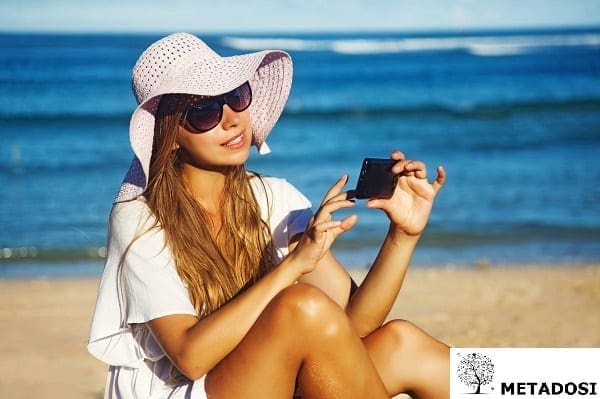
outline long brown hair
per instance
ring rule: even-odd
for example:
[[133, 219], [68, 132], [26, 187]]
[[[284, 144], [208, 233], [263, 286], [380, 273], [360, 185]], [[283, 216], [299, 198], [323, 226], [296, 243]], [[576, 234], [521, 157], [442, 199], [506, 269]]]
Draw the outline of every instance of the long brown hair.
[[243, 165], [228, 167], [222, 197], [222, 224], [218, 233], [211, 232], [209, 215], [186, 187], [181, 175], [181, 166], [175, 146], [182, 111], [160, 112], [176, 95], [168, 95], [162, 97], [157, 114], [147, 189], [144, 194], [148, 206], [156, 218], [158, 226], [164, 231], [166, 243], [174, 258], [178, 274], [188, 289], [191, 300], [200, 318], [204, 317], [217, 309], [274, 267], [270, 230], [261, 217], [260, 210], [249, 182], [250, 176], [261, 179], [257, 174], [249, 175]]

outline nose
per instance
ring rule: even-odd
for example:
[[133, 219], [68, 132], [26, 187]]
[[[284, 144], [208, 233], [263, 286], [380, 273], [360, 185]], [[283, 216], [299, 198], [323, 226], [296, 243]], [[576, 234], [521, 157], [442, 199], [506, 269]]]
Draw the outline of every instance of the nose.
[[221, 124], [224, 129], [228, 129], [236, 126], [240, 123], [240, 118], [239, 113], [230, 108], [228, 104], [223, 104], [223, 114]]

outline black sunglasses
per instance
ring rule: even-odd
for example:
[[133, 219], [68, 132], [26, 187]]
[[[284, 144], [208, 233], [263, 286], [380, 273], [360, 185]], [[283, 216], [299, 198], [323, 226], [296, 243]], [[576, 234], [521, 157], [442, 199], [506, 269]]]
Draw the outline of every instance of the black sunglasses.
[[185, 126], [191, 133], [204, 133], [216, 127], [221, 121], [223, 114], [223, 105], [227, 104], [230, 108], [236, 112], [241, 112], [245, 110], [250, 106], [252, 99], [252, 92], [249, 83], [245, 83], [233, 90], [227, 93], [205, 99], [190, 107], [183, 116], [181, 122], [185, 122]]

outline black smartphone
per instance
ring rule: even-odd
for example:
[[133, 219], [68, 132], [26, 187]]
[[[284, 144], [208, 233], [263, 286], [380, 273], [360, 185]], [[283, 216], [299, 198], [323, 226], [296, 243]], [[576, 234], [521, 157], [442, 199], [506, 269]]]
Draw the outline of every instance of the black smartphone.
[[391, 170], [396, 161], [390, 159], [368, 158], [364, 158], [355, 193], [355, 198], [360, 199], [381, 198], [386, 199], [392, 197], [397, 181], [398, 175], [394, 174]]

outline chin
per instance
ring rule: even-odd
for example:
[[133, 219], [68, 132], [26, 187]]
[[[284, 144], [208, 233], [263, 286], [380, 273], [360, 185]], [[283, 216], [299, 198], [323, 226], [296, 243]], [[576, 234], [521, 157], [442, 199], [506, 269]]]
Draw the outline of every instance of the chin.
[[245, 164], [248, 159], [250, 155], [250, 150], [248, 147], [247, 149], [241, 150], [238, 152], [234, 154], [230, 154], [225, 162], [228, 166], [236, 166]]

